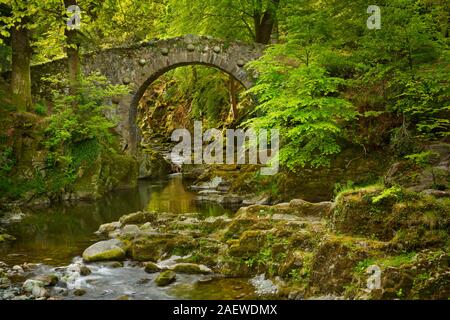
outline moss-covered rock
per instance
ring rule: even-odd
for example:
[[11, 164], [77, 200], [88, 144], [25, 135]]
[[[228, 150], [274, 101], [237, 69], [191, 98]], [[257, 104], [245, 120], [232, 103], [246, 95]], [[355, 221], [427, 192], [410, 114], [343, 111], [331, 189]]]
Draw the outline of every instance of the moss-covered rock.
[[352, 191], [344, 192], [337, 199], [330, 221], [331, 226], [335, 231], [346, 234], [368, 237], [374, 237], [386, 241], [392, 240], [403, 248], [421, 248], [444, 244], [448, 239], [448, 232], [450, 224], [450, 199], [439, 199], [422, 194], [408, 192], [398, 187], [386, 188], [379, 186], [375, 186]]
[[192, 237], [183, 235], [166, 233], [159, 234], [154, 234], [138, 238], [132, 241], [130, 252], [132, 259], [139, 261], [151, 261], [155, 262], [162, 258], [163, 256], [172, 254], [183, 255], [188, 253], [196, 247], [196, 242]]
[[[447, 300], [450, 296], [450, 257], [449, 253], [439, 249], [440, 250], [425, 250], [419, 253], [411, 252], [394, 255], [386, 253], [368, 259], [360, 262], [354, 272], [353, 277], [352, 285], [348, 286], [346, 295], [351, 298], [362, 299], [440, 299]], [[377, 290], [368, 291], [366, 284], [367, 275], [365, 272], [367, 265], [375, 265], [379, 267], [381, 271], [381, 288]]]
[[143, 212], [139, 211], [139, 212], [129, 214], [121, 217], [119, 221], [121, 225], [136, 224], [143, 224], [149, 222], [151, 223], [155, 221], [157, 217], [156, 213], [147, 212]]
[[99, 234], [103, 235], [107, 235], [112, 232], [115, 231], [121, 227], [121, 223], [119, 222], [114, 222], [110, 223], [104, 224], [101, 225], [96, 233]]
[[231, 240], [227, 243], [229, 243], [229, 247], [228, 254], [234, 257], [248, 258], [260, 251], [260, 250], [264, 245], [266, 238], [266, 232], [257, 230], [250, 230], [244, 232], [238, 240]]
[[46, 275], [41, 275], [34, 277], [33, 276], [33, 280], [39, 281], [43, 283], [45, 287], [46, 286], [54, 286], [58, 283], [59, 279], [57, 275], [55, 274], [44, 274]]
[[176, 281], [176, 274], [174, 271], [170, 270], [166, 270], [166, 271], [160, 273], [156, 279], [155, 278], [155, 283], [159, 286], [161, 287], [170, 285], [171, 284]]
[[159, 266], [152, 262], [148, 262], [144, 264], [144, 269], [146, 273], [156, 273], [161, 271], [161, 268]]
[[366, 259], [370, 255], [376, 254], [377, 251], [383, 247], [383, 243], [380, 243], [368, 240], [350, 237], [332, 236], [323, 241], [313, 253], [310, 267], [311, 271], [308, 284], [308, 293], [313, 296], [326, 294], [343, 295], [345, 290], [345, 286], [351, 283], [353, 278], [353, 273], [359, 262]]
[[177, 273], [190, 274], [208, 274], [212, 272], [209, 268], [205, 266], [192, 263], [178, 263], [171, 267], [171, 270]]
[[101, 241], [94, 244], [85, 250], [82, 255], [84, 261], [89, 262], [101, 261], [122, 260], [126, 257], [126, 248], [125, 244], [121, 241], [116, 239], [112, 239], [107, 241]]
[[384, 183], [388, 186], [400, 185], [410, 191], [419, 192], [430, 189], [449, 189], [450, 173], [449, 161], [450, 159], [450, 144], [441, 142], [442, 143], [436, 143], [426, 146], [423, 152], [421, 153], [422, 157], [419, 162], [412, 159], [404, 160], [394, 163], [389, 169], [384, 178]]

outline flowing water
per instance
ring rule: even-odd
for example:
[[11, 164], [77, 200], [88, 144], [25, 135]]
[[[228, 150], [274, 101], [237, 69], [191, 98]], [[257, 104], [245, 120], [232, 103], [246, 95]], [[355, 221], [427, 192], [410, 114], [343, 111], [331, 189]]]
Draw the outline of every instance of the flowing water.
[[[79, 261], [82, 251], [99, 239], [93, 234], [101, 224], [116, 221], [123, 215], [142, 210], [161, 212], [183, 213], [196, 212], [209, 216], [217, 216], [233, 212], [215, 204], [198, 205], [193, 201], [197, 194], [186, 188], [179, 174], [160, 181], [140, 181], [137, 189], [114, 192], [99, 201], [67, 203], [47, 208], [30, 210], [22, 220], [9, 226], [9, 233], [15, 236], [17, 240], [6, 245], [0, 246], [0, 260], [12, 265], [26, 262], [41, 264], [33, 273], [58, 272], [58, 268]], [[127, 261], [122, 268], [113, 268], [100, 263], [91, 265], [92, 274], [82, 279], [81, 287], [88, 292], [81, 299], [114, 299], [123, 295], [136, 299], [210, 298], [219, 299], [254, 298], [252, 286], [246, 279], [226, 279], [212, 280], [204, 276], [179, 275], [175, 285], [165, 288], [158, 288], [153, 281], [154, 275], [149, 274]], [[76, 299], [80, 297], [70, 295], [66, 298]]]

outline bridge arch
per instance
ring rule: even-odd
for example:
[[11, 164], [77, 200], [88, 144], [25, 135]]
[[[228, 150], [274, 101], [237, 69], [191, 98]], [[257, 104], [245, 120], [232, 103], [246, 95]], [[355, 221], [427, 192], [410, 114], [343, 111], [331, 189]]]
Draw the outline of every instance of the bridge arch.
[[[128, 152], [135, 155], [140, 140], [140, 136], [136, 121], [138, 104], [149, 85], [166, 72], [175, 68], [188, 65], [203, 65], [217, 68], [232, 76], [246, 88], [252, 87], [254, 77], [247, 72], [244, 67], [246, 63], [258, 59], [262, 54], [265, 46], [260, 44], [251, 44], [238, 41], [226, 41], [206, 36], [187, 35], [180, 37], [160, 40], [156, 39], [132, 46], [108, 49], [83, 56], [82, 66], [84, 74], [89, 74], [97, 71], [105, 75], [112, 84], [128, 84], [131, 90], [129, 95], [112, 100], [116, 106], [112, 114], [120, 119], [117, 129], [122, 138], [123, 147], [128, 146]], [[43, 76], [63, 72], [67, 66], [64, 59], [34, 67], [32, 71], [33, 84], [40, 86], [39, 79]]]

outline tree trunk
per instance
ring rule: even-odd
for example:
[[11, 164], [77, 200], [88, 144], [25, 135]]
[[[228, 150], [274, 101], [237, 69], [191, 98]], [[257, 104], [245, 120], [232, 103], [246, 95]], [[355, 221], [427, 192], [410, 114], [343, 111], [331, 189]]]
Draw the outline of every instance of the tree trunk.
[[270, 44], [272, 32], [276, 21], [276, 14], [278, 10], [279, 6], [280, 0], [272, 0], [270, 7], [267, 8], [262, 16], [258, 10], [255, 11], [254, 16], [255, 40], [257, 43], [266, 44]]
[[11, 31], [12, 61], [12, 72], [11, 85], [13, 102], [19, 112], [23, 112], [30, 111], [32, 106], [31, 83], [30, 62], [32, 53], [30, 43], [30, 33], [28, 29], [21, 27], [21, 25], [16, 25]]
[[[76, 93], [80, 85], [81, 64], [80, 59], [79, 51], [78, 30], [69, 30], [67, 27], [65, 30], [66, 42], [67, 46], [66, 51], [68, 62], [68, 67], [70, 88], [72, 94]], [[66, 9], [72, 5], [77, 5], [77, 0], [64, 0], [64, 4]]]

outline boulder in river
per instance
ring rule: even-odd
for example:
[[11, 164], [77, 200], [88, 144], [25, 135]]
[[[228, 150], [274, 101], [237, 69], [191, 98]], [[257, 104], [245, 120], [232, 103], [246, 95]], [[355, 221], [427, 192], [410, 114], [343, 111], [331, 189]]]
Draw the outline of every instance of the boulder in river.
[[97, 242], [85, 250], [82, 255], [84, 261], [89, 262], [101, 261], [122, 260], [125, 258], [125, 244], [121, 241], [117, 239], [112, 239], [110, 240]]
[[122, 225], [135, 224], [143, 224], [147, 222], [154, 222], [157, 218], [157, 217], [156, 213], [144, 212], [139, 211], [139, 212], [132, 213], [121, 217], [119, 221]]
[[161, 268], [156, 264], [152, 262], [146, 262], [145, 265], [144, 269], [146, 273], [156, 273], [161, 271]]
[[120, 222], [113, 222], [111, 223], [103, 224], [101, 225], [96, 233], [98, 234], [107, 235], [111, 232], [112, 232], [120, 228], [121, 226]]
[[36, 280], [41, 282], [46, 286], [54, 286], [58, 283], [59, 279], [57, 275], [53, 274], [42, 274], [44, 275], [39, 275], [33, 278], [33, 280]]
[[179, 263], [174, 265], [171, 269], [172, 270], [178, 273], [191, 274], [208, 274], [212, 273], [212, 270], [204, 265], [202, 265], [191, 263]]
[[125, 225], [120, 231], [120, 238], [125, 239], [132, 239], [136, 237], [140, 234], [141, 230], [140, 230], [139, 226], [132, 224], [128, 225]]
[[174, 271], [170, 270], [166, 270], [158, 275], [158, 276], [155, 280], [156, 284], [161, 287], [164, 286], [166, 286], [176, 281], [176, 274]]
[[41, 298], [48, 297], [48, 291], [43, 287], [45, 287], [45, 283], [41, 281], [37, 280], [29, 279], [24, 282], [22, 288], [26, 293], [30, 293], [33, 297], [37, 298]]

